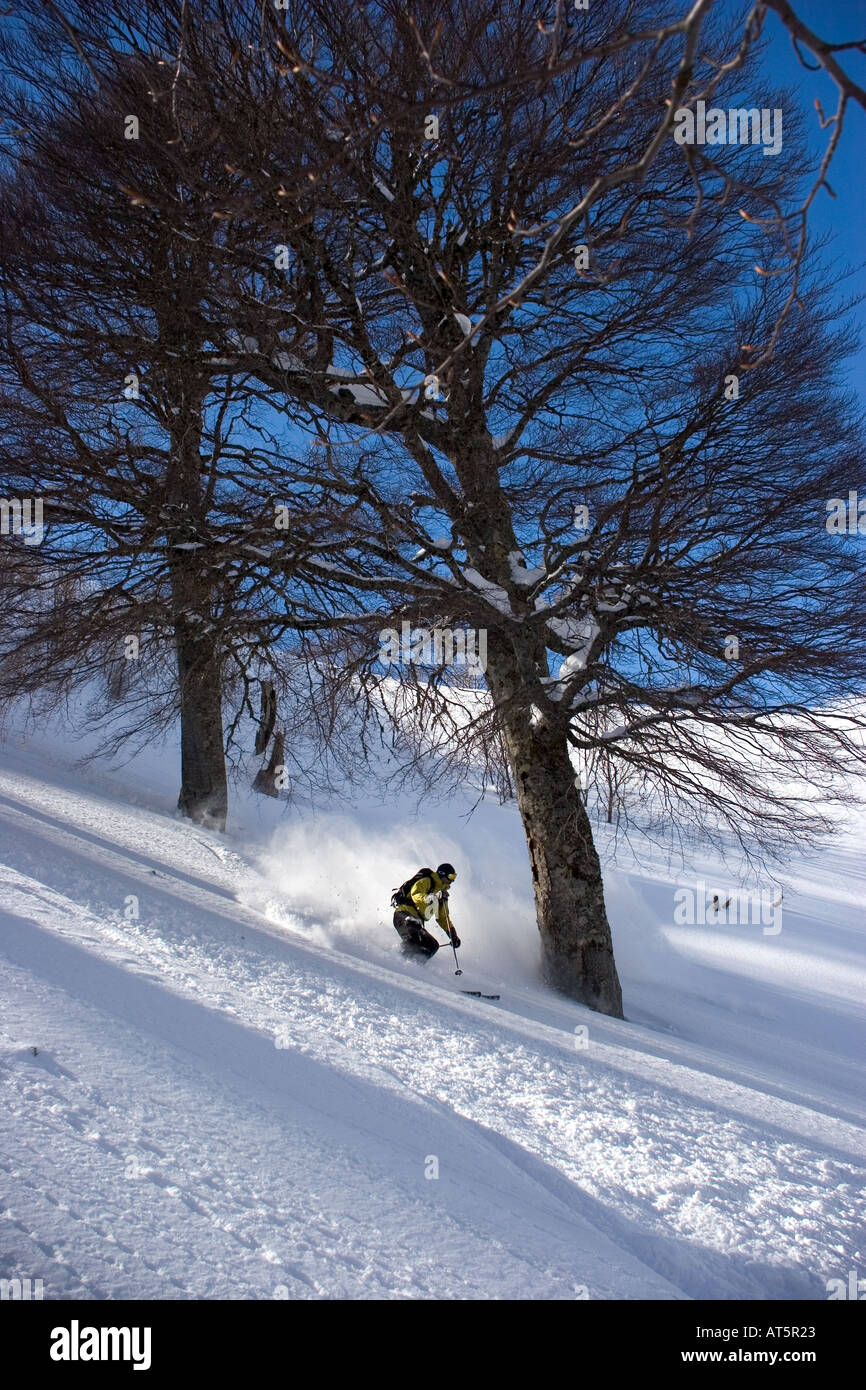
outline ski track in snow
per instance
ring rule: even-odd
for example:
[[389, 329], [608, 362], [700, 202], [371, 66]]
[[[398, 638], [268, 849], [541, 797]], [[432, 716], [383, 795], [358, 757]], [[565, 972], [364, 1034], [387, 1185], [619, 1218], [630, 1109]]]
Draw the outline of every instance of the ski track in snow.
[[[43, 1278], [47, 1298], [739, 1298], [823, 1299], [826, 1281], [862, 1264], [863, 1111], [852, 1067], [818, 1056], [804, 1082], [795, 1045], [771, 1067], [760, 1053], [747, 1065], [748, 1041], [726, 1054], [717, 1037], [670, 1036], [646, 1022], [614, 1022], [529, 985], [503, 986], [503, 1004], [468, 999], [442, 968], [436, 976], [378, 952], [353, 954], [316, 944], [244, 903], [262, 894], [255, 864], [211, 835], [64, 780], [12, 755], [0, 779], [0, 1084], [0, 1276]], [[473, 971], [468, 985], [498, 989], [498, 981]], [[123, 915], [131, 893], [139, 899], [139, 919]], [[439, 1178], [424, 1177], [435, 1158]]]

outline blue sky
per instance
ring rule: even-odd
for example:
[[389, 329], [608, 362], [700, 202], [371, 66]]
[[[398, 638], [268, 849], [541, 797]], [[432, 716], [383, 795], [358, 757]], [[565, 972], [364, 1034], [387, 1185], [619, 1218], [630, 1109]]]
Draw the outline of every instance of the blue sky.
[[[835, 239], [832, 251], [840, 260], [860, 267], [849, 283], [851, 291], [866, 295], [866, 132], [866, 112], [851, 103], [846, 114], [843, 137], [827, 178], [837, 196], [835, 200], [821, 189], [810, 213], [810, 225], [816, 234], [832, 233]], [[824, 149], [830, 132], [821, 130], [814, 102], [819, 97], [825, 116], [836, 110], [836, 85], [822, 72], [809, 72], [801, 65], [780, 20], [768, 10], [763, 34], [769, 40], [765, 62], [768, 73], [781, 85], [797, 88], [798, 100], [806, 114], [811, 147], [816, 154]], [[794, 0], [794, 9], [802, 21], [821, 38], [833, 43], [866, 38], [866, 0]], [[848, 375], [866, 407], [866, 345], [848, 369]], [[839, 55], [840, 62], [861, 85], [866, 86], [866, 56], [850, 52]], [[866, 302], [856, 311], [861, 333], [866, 340]]]

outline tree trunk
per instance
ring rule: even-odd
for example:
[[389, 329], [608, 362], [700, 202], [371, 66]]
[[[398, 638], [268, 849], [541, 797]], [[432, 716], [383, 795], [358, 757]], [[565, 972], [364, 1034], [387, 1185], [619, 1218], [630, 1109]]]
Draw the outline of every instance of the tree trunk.
[[259, 769], [253, 782], [253, 789], [264, 794], [274, 797], [278, 797], [277, 777], [278, 769], [284, 765], [285, 747], [285, 741], [283, 731], [278, 731], [274, 738], [274, 743], [268, 766]]
[[258, 755], [264, 753], [275, 727], [277, 710], [276, 696], [274, 683], [265, 679], [261, 684], [261, 710], [259, 726], [256, 735], [254, 752]]
[[175, 589], [175, 638], [179, 683], [181, 731], [181, 787], [177, 808], [197, 824], [220, 831], [225, 830], [228, 805], [228, 796], [224, 749], [221, 668], [217, 646], [204, 616], [181, 610], [178, 600], [183, 593], [189, 598], [189, 586], [180, 582]]
[[564, 727], [543, 716], [533, 716], [522, 701], [512, 703], [520, 685], [518, 660], [501, 646], [492, 633], [486, 678], [492, 695], [501, 712], [500, 722], [530, 854], [538, 927], [541, 938], [543, 977], [552, 987], [603, 1013], [622, 1018], [621, 988], [614, 961], [610, 929], [606, 914], [600, 862], [593, 841], [590, 821], [577, 787]]
[[[221, 644], [217, 633], [212, 573], [208, 568], [204, 502], [201, 490], [202, 383], [179, 368], [174, 385], [171, 462], [166, 497], [168, 519], [167, 546], [175, 646], [178, 670], [181, 726], [181, 787], [177, 808], [197, 824], [220, 831], [225, 829], [228, 805], [222, 710], [222, 673]], [[180, 313], [171, 324], [167, 339], [179, 353], [188, 351], [194, 330]]]

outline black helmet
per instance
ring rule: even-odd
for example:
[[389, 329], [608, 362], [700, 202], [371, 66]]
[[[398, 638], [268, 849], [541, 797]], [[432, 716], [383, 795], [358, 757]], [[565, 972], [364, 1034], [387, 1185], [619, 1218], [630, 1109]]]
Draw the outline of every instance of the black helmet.
[[437, 869], [437, 874], [440, 878], [452, 881], [456, 878], [456, 871], [452, 865], [446, 862], [439, 865]]

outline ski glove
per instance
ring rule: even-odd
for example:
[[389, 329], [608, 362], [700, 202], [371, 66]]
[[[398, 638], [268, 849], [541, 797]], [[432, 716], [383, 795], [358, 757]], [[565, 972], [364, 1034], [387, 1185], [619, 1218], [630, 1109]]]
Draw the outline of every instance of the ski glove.
[[452, 942], [455, 948], [459, 948], [461, 945], [461, 940], [452, 926], [451, 932], [451, 936]]

